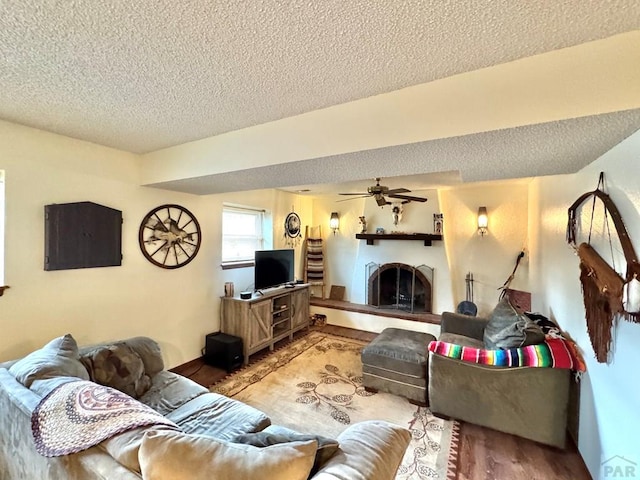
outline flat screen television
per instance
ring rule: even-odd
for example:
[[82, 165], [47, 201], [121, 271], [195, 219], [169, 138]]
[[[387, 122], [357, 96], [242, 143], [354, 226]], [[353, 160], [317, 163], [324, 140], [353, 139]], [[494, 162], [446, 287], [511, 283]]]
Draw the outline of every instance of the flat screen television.
[[294, 281], [294, 249], [281, 249], [279, 250], [261, 250], [255, 252], [255, 263], [254, 290], [260, 290], [278, 286], [290, 282]]

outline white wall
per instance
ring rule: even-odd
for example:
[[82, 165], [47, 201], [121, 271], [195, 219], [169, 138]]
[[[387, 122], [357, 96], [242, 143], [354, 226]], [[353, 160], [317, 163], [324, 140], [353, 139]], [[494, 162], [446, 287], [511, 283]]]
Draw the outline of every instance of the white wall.
[[[223, 201], [236, 201], [271, 210], [276, 224], [275, 247], [284, 248], [281, 238], [284, 217], [294, 204], [304, 220], [312, 214], [308, 200], [298, 200], [299, 196], [272, 191], [246, 192], [238, 195], [201, 197], [138, 186], [140, 182], [139, 158], [131, 154], [5, 122], [0, 122], [0, 167], [6, 174], [6, 236], [5, 283], [11, 286], [0, 300], [0, 320], [2, 327], [0, 346], [0, 361], [15, 358], [38, 348], [55, 336], [70, 333], [82, 344], [139, 335], [151, 336], [161, 343], [167, 366], [172, 367], [198, 357], [204, 344], [204, 335], [219, 329], [219, 296], [223, 295], [223, 282], [236, 280], [240, 288], [248, 288], [253, 281], [253, 268], [222, 272], [220, 265], [221, 211]], [[44, 271], [44, 204], [91, 201], [123, 211], [122, 266], [58, 271]], [[138, 231], [140, 223], [147, 212], [164, 203], [177, 203], [189, 209], [199, 220], [202, 230], [203, 243], [198, 255], [190, 264], [176, 270], [167, 270], [154, 266], [143, 257], [138, 246]]]
[[[599, 171], [604, 172], [608, 192], [620, 212], [637, 254], [640, 252], [640, 196], [638, 186], [640, 175], [640, 132], [637, 132], [578, 174], [538, 178], [534, 181], [531, 188], [530, 203], [537, 205], [529, 210], [536, 217], [531, 219], [532, 276], [534, 281], [534, 307], [555, 319], [576, 341], [583, 352], [587, 367], [581, 386], [579, 449], [592, 476], [596, 479], [613, 478], [611, 471], [606, 477], [603, 463], [617, 455], [636, 463], [636, 475], [640, 474], [640, 449], [637, 444], [640, 427], [640, 391], [636, 369], [640, 361], [640, 325], [620, 320], [615, 328], [613, 353], [609, 365], [596, 362], [587, 331], [579, 277], [579, 260], [566, 242], [567, 208], [582, 194], [596, 187]], [[601, 227], [596, 226], [593, 238], [601, 255], [608, 260], [608, 242]], [[612, 459], [607, 465], [629, 465], [618, 459]], [[592, 208], [590, 202], [585, 210]], [[586, 239], [584, 230], [581, 239]]]
[[[465, 277], [468, 272], [472, 272], [474, 277], [474, 302], [478, 307], [478, 315], [486, 315], [492, 311], [498, 301], [499, 289], [513, 270], [517, 256], [524, 247], [527, 252], [528, 222], [528, 180], [521, 180], [474, 184], [445, 189], [440, 191], [441, 202], [444, 215], [444, 232], [450, 266], [455, 305], [466, 298], [466, 288]], [[510, 288], [526, 291], [530, 291], [528, 265], [530, 256], [526, 255], [521, 261]], [[488, 232], [484, 237], [477, 234], [477, 214], [479, 206], [486, 206], [489, 219]]]

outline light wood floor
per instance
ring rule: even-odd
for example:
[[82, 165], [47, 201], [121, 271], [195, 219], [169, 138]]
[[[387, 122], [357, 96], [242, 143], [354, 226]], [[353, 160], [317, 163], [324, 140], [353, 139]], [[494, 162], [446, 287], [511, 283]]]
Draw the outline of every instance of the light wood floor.
[[[487, 428], [461, 422], [461, 431], [457, 480], [587, 480], [592, 479], [573, 443], [569, 439], [567, 450], [561, 450]], [[207, 387], [226, 376], [226, 371], [208, 365], [200, 358], [173, 369], [174, 372], [182, 374]], [[325, 332], [365, 341], [371, 341], [377, 334], [328, 325], [323, 327], [315, 327]], [[252, 362], [267, 355], [270, 351], [266, 349], [251, 356]], [[287, 343], [284, 339], [277, 347]]]

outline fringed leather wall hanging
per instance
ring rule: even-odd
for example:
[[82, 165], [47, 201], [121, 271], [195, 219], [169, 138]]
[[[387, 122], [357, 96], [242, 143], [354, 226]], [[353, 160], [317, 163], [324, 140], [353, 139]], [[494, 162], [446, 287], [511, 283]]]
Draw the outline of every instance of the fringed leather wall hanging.
[[[575, 248], [580, 259], [580, 279], [582, 287], [588, 333], [598, 362], [603, 363], [607, 362], [611, 345], [614, 320], [619, 316], [634, 322], [640, 322], [640, 283], [638, 279], [640, 268], [635, 252], [619, 212], [617, 208], [609, 196], [600, 189], [604, 186], [604, 176], [601, 172], [597, 189], [582, 195], [568, 208], [567, 242]], [[576, 247], [576, 227], [577, 217], [581, 204], [593, 196], [591, 220], [592, 224], [596, 198], [600, 199], [604, 205], [605, 221], [608, 229], [608, 216], [612, 218], [626, 261], [626, 278], [622, 278], [596, 251], [590, 244], [591, 234], [590, 230], [588, 243], [582, 243]]]

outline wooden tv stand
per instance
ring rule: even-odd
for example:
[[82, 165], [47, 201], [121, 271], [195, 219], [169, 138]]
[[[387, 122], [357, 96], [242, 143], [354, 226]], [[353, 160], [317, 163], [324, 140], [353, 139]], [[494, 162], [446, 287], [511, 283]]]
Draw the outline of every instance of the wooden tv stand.
[[261, 295], [254, 293], [251, 299], [241, 299], [237, 296], [233, 297], [221, 297], [221, 332], [242, 338], [243, 346], [244, 364], [248, 364], [250, 355], [267, 347], [272, 351], [276, 342], [286, 337], [293, 340], [293, 335], [296, 331], [309, 326], [309, 307], [310, 293], [308, 284], [297, 284], [292, 288], [281, 287], [267, 290]]

